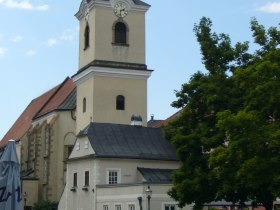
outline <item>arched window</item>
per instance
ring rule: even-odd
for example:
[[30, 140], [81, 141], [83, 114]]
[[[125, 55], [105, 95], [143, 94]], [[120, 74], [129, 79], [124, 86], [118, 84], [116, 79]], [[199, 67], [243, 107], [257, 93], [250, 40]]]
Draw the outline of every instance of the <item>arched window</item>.
[[85, 114], [86, 110], [86, 98], [84, 98], [83, 101], [83, 111]]
[[90, 41], [90, 29], [88, 23], [85, 29], [84, 36], [84, 50], [85, 50], [89, 47]]
[[125, 97], [121, 95], [118, 95], [116, 99], [116, 109], [119, 110], [125, 110]]
[[122, 22], [118, 22], [115, 24], [114, 31], [114, 43], [117, 44], [127, 44], [127, 26]]

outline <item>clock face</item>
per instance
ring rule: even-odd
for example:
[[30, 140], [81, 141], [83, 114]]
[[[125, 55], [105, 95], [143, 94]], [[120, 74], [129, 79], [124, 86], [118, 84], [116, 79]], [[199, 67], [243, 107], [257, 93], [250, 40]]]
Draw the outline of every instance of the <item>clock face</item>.
[[126, 5], [120, 2], [116, 4], [114, 8], [114, 12], [117, 17], [119, 17], [123, 18], [127, 15], [128, 11], [127, 13], [127, 9]]

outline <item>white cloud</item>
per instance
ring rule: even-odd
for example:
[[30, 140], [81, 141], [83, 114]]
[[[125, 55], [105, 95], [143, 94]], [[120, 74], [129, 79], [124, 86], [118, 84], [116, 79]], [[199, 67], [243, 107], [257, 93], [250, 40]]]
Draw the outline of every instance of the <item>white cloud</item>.
[[6, 53], [6, 49], [5, 48], [1, 48], [0, 46], [0, 57], [3, 57]]
[[49, 5], [46, 4], [44, 5], [35, 6], [32, 4], [27, 0], [20, 1], [12, 0], [0, 0], [0, 4], [2, 4], [7, 7], [10, 8], [15, 9], [32, 10], [45, 11], [49, 9]]
[[48, 47], [52, 47], [57, 44], [57, 40], [52, 38], [48, 39], [47, 43]]
[[19, 35], [16, 36], [11, 39], [11, 41], [17, 43], [22, 41], [23, 39], [23, 37]]
[[26, 52], [26, 56], [30, 56], [29, 57], [36, 55], [36, 51], [34, 50], [30, 50]]
[[41, 11], [45, 11], [49, 9], [49, 5], [48, 5], [44, 4], [46, 5], [37, 6], [37, 10]]
[[61, 40], [68, 41], [73, 41], [76, 35], [77, 37], [78, 33], [78, 30], [77, 30], [70, 29], [66, 30], [62, 33]]
[[280, 2], [270, 2], [265, 5], [257, 8], [258, 11], [268, 13], [280, 13]]

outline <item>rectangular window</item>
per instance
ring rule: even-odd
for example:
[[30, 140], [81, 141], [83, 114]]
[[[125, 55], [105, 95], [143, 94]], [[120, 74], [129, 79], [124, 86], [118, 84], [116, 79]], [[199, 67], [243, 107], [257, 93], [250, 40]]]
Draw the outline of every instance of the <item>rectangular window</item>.
[[109, 170], [109, 175], [108, 176], [109, 182], [107, 183], [112, 184], [118, 184], [118, 171], [116, 170]]
[[103, 205], [103, 210], [109, 210], [108, 205]]
[[174, 204], [165, 204], [165, 206], [164, 210], [176, 210], [176, 205]]
[[121, 205], [115, 205], [115, 210], [121, 210]]
[[85, 171], [85, 186], [89, 186], [89, 171]]
[[129, 204], [128, 206], [128, 210], [135, 210], [135, 205], [133, 204]]
[[77, 173], [76, 171], [73, 175], [73, 187], [77, 187]]

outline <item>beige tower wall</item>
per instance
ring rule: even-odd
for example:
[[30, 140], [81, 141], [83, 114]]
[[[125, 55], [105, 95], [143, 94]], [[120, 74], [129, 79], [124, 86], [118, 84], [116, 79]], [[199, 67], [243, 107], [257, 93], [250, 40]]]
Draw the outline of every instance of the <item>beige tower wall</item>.
[[115, 16], [112, 8], [102, 8], [98, 7], [93, 9], [90, 13], [89, 19], [88, 23], [90, 28], [90, 47], [85, 50], [84, 47], [84, 36], [85, 28], [87, 23], [85, 19], [80, 20], [80, 35], [79, 58], [79, 69], [85, 66], [94, 60], [101, 60], [132, 63], [145, 64], [145, 12], [129, 12], [127, 16], [122, 20], [127, 24], [128, 28], [128, 46], [118, 46], [113, 44], [113, 25], [119, 19]]
[[[136, 115], [141, 115], [143, 122], [143, 126], [147, 126], [147, 79], [137, 79], [127, 78], [113, 77], [95, 76], [78, 85], [77, 90], [77, 132], [83, 129], [91, 122], [111, 123], [122, 124], [131, 124], [131, 117], [134, 113]], [[125, 110], [116, 110], [116, 97], [119, 95], [123, 95], [125, 98]], [[84, 98], [86, 98], [87, 104], [87, 109], [84, 113], [82, 104]]]

